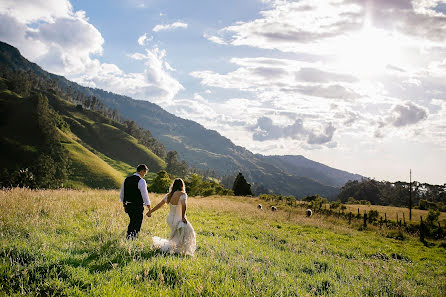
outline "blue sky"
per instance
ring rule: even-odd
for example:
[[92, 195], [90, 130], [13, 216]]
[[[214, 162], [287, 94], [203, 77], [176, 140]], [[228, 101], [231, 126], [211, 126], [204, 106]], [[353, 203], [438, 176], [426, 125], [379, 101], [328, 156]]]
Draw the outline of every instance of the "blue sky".
[[83, 85], [95, 87], [153, 102], [181, 117], [193, 120], [228, 137], [235, 143], [261, 154], [300, 154], [327, 165], [383, 180], [407, 180], [410, 167], [416, 180], [442, 184], [446, 182], [446, 68], [446, 5], [444, 1], [400, 0], [338, 0], [316, 1], [305, 0], [179, 1], [119, 0], [111, 1], [57, 0], [2, 0], [0, 4], [0, 39], [17, 47], [24, 56], [49, 71], [60, 74]]

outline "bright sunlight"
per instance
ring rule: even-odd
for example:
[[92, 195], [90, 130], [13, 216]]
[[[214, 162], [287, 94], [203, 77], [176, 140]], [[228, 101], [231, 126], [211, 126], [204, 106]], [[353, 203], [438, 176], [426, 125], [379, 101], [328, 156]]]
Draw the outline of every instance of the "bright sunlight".
[[335, 61], [335, 67], [340, 70], [354, 74], [361, 77], [379, 76], [385, 72], [389, 65], [395, 66], [399, 64], [403, 61], [403, 50], [402, 43], [397, 35], [381, 30], [370, 25], [366, 25], [362, 30], [355, 34], [345, 37], [337, 47], [337, 57]]

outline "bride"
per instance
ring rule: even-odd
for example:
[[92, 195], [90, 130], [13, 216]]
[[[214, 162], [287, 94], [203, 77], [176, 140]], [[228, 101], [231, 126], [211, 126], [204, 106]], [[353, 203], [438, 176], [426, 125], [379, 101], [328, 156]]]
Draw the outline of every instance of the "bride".
[[166, 203], [170, 205], [170, 211], [167, 217], [167, 222], [170, 228], [170, 235], [169, 240], [161, 238], [156, 236], [152, 237], [153, 243], [155, 247], [160, 249], [165, 252], [177, 253], [185, 255], [193, 255], [196, 248], [196, 235], [192, 226], [186, 219], [187, 197], [185, 190], [185, 185], [183, 180], [177, 177], [173, 182], [169, 189], [169, 193], [165, 195], [163, 199], [146, 215], [151, 216], [153, 212], [154, 212], [160, 208]]

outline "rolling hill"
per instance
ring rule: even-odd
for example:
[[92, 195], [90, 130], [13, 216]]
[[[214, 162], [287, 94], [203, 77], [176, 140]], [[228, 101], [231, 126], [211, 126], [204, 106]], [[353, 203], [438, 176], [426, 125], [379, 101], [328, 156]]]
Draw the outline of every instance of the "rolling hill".
[[27, 97], [22, 97], [7, 89], [5, 80], [2, 80], [0, 91], [1, 120], [0, 124], [1, 142], [0, 159], [2, 167], [12, 172], [24, 168], [29, 168], [35, 159], [39, 157], [45, 145], [43, 128], [38, 118], [36, 107], [39, 97], [47, 101], [53, 112], [49, 114], [54, 118], [60, 118], [69, 125], [66, 129], [57, 128], [58, 137], [69, 159], [68, 182], [63, 186], [75, 188], [118, 188], [126, 175], [130, 174], [139, 163], [145, 163], [155, 172], [165, 168], [165, 162], [131, 136], [125, 132], [122, 125], [107, 118], [96, 112], [85, 110], [80, 110], [73, 104], [49, 92], [45, 93], [33, 94]]
[[[332, 168], [307, 159], [301, 156], [265, 156], [253, 153], [235, 144], [215, 131], [207, 129], [198, 123], [178, 117], [164, 110], [159, 106], [150, 102], [139, 100], [105, 91], [81, 86], [62, 77], [49, 73], [22, 57], [17, 49], [5, 43], [0, 43], [0, 66], [13, 70], [31, 71], [43, 79], [50, 79], [56, 81], [60, 88], [64, 89], [68, 88], [81, 92], [87, 96], [95, 96], [111, 109], [117, 109], [121, 115], [136, 122], [140, 126], [149, 129], [155, 138], [162, 142], [168, 150], [174, 150], [178, 152], [180, 159], [184, 159], [191, 167], [214, 170], [220, 175], [235, 175], [239, 170], [256, 189], [262, 186], [272, 192], [300, 197], [317, 193], [332, 198], [336, 196], [340, 188], [346, 181], [360, 179], [361, 176]], [[69, 122], [74, 126], [73, 130], [80, 134], [88, 130], [91, 134], [100, 129], [109, 136], [112, 134], [113, 128], [102, 125], [89, 124], [86, 128], [81, 118], [75, 118], [76, 122]], [[94, 149], [106, 149], [99, 138], [89, 144]]]

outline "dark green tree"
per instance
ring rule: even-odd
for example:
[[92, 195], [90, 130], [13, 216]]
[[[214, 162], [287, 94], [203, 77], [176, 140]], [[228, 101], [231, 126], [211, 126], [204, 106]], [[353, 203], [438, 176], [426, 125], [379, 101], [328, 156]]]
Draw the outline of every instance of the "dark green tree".
[[235, 196], [243, 196], [252, 195], [251, 189], [251, 185], [248, 183], [244, 177], [241, 172], [240, 172], [235, 179], [232, 190], [233, 190]]
[[49, 106], [47, 97], [40, 94], [33, 98], [37, 101], [36, 103], [36, 110], [38, 123], [41, 133], [43, 144], [40, 149], [39, 156], [31, 167], [31, 172], [34, 173], [37, 187], [48, 188], [56, 188], [62, 186], [67, 179], [68, 174], [67, 169], [69, 164], [68, 153], [61, 144], [59, 134], [56, 128], [58, 124], [54, 116], [54, 113]]
[[187, 164], [184, 160], [181, 162], [178, 161], [178, 153], [175, 151], [169, 151], [167, 154], [166, 161], [167, 165], [166, 170], [170, 173], [177, 176], [185, 176], [187, 172]]
[[149, 192], [160, 193], [167, 193], [172, 182], [172, 181], [167, 172], [163, 170], [162, 170], [157, 173], [157, 174], [152, 183], [148, 188]]

